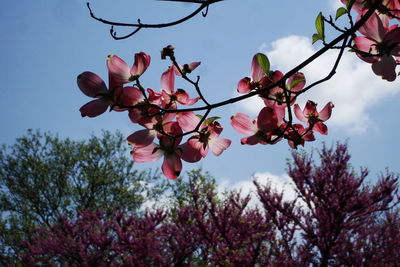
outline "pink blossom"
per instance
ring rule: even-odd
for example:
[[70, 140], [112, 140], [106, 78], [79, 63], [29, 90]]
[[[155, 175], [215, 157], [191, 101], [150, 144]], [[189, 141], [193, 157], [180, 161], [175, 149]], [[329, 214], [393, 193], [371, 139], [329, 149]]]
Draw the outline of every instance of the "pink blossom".
[[124, 87], [120, 86], [115, 89], [114, 94], [114, 99], [115, 105], [113, 106], [113, 110], [118, 111], [124, 111], [130, 109], [128, 108], [121, 107], [118, 105], [125, 106], [133, 106], [145, 100], [145, 98], [143, 94], [137, 87], [129, 86]]
[[[166, 135], [162, 135], [160, 138], [160, 144], [151, 143], [146, 146], [137, 146], [133, 143], [130, 143], [133, 147], [131, 154], [135, 162], [140, 162], [157, 161], [163, 154], [164, 160], [162, 166], [162, 170], [165, 176], [169, 179], [175, 179], [179, 176], [182, 169], [182, 163], [179, 155], [176, 150], [182, 138], [176, 138], [170, 137]], [[172, 135], [178, 135], [182, 133], [182, 131], [177, 122], [169, 122], [168, 125], [165, 125], [165, 131]]]
[[[192, 136], [186, 143], [191, 146], [198, 151], [203, 158], [207, 155], [209, 147], [215, 155], [218, 156], [231, 145], [231, 140], [223, 138], [218, 138], [224, 128], [216, 121], [209, 122], [205, 121], [200, 126], [199, 134]], [[200, 122], [200, 118], [193, 112], [184, 112], [177, 114], [177, 120], [180, 126], [186, 131], [190, 131], [195, 129]]]
[[107, 66], [110, 72], [115, 78], [117, 80], [122, 83], [128, 83], [133, 81], [140, 77], [146, 70], [149, 66], [151, 57], [144, 52], [140, 52], [135, 54], [135, 58], [133, 66], [129, 68], [127, 63], [117, 56], [115, 55], [109, 55], [107, 61]]
[[387, 8], [390, 11], [386, 13], [390, 16], [394, 16], [399, 17], [400, 15], [400, 1], [396, 0], [384, 0], [383, 3]]
[[97, 74], [90, 72], [84, 72], [77, 76], [77, 82], [78, 86], [83, 93], [88, 96], [96, 99], [89, 102], [80, 108], [80, 110], [82, 117], [88, 116], [89, 117], [95, 117], [104, 113], [107, 109], [113, 102], [113, 98], [112, 91], [109, 91], [103, 80]]
[[[382, 14], [392, 16], [399, 16], [400, 10], [400, 4], [399, 0], [382, 0], [381, 6], [378, 6], [378, 11]], [[376, 1], [374, 0], [355, 0], [352, 7], [357, 13], [361, 14], [365, 10], [369, 8]], [[347, 4], [348, 0], [341, 0], [342, 4]]]
[[248, 76], [242, 79], [238, 82], [237, 91], [240, 93], [244, 94], [248, 93], [253, 90], [258, 89], [264, 88], [266, 85], [268, 81], [268, 77], [266, 73], [264, 71], [259, 64], [258, 60], [258, 56], [259, 54], [254, 55], [254, 56], [252, 60], [251, 71], [251, 80]]
[[175, 107], [177, 102], [183, 105], [192, 105], [198, 101], [199, 97], [191, 99], [190, 98], [186, 91], [182, 89], [178, 89], [175, 93], [174, 89], [175, 77], [175, 72], [173, 67], [169, 67], [168, 70], [163, 73], [161, 77], [161, 87], [162, 85], [161, 94], [161, 101], [164, 107]]
[[327, 136], [328, 132], [327, 126], [323, 123], [330, 118], [332, 109], [334, 106], [332, 102], [328, 102], [322, 110], [319, 113], [316, 108], [317, 104], [310, 100], [307, 102], [303, 111], [300, 108], [298, 104], [294, 104], [294, 112], [296, 116], [300, 121], [308, 123], [310, 128], [319, 132]]
[[366, 62], [372, 63], [372, 69], [375, 74], [382, 77], [383, 80], [394, 81], [397, 76], [395, 68], [398, 64], [396, 60], [400, 55], [400, 28], [396, 25], [390, 26], [387, 16], [378, 16], [375, 12], [359, 30], [364, 36], [358, 36], [354, 38], [356, 48], [361, 51], [367, 54], [357, 53], [360, 58]]
[[[266, 106], [272, 107], [276, 106], [287, 107], [285, 94], [284, 89], [288, 90], [292, 92], [297, 92], [303, 89], [306, 82], [305, 77], [303, 73], [297, 72], [291, 76], [286, 80], [285, 89], [279, 86], [274, 87], [267, 92], [260, 95], [262, 98]], [[270, 76], [270, 80], [267, 86], [280, 80], [284, 76], [283, 73], [277, 70]], [[294, 105], [295, 95], [289, 92], [287, 93], [290, 98], [290, 105]], [[268, 97], [263, 97], [265, 95]]]
[[199, 135], [192, 136], [188, 141], [188, 144], [198, 150], [203, 158], [207, 155], [209, 147], [213, 153], [218, 156], [231, 145], [231, 140], [224, 138], [218, 138], [224, 128], [216, 121], [209, 124], [201, 129]]
[[242, 113], [238, 113], [231, 117], [231, 124], [234, 129], [240, 133], [251, 136], [249, 136], [241, 139], [241, 144], [254, 145], [258, 143], [263, 144], [268, 144], [275, 140], [272, 138], [280, 131], [279, 126], [283, 123], [283, 119], [285, 115], [285, 108], [278, 108], [264, 107], [260, 112], [257, 118], [253, 120], [247, 115]]
[[[305, 141], [314, 141], [315, 137], [312, 130], [308, 128], [306, 130], [302, 124], [294, 124], [286, 130], [285, 135], [287, 137], [289, 146], [295, 149], [299, 145], [304, 146]], [[285, 123], [281, 125], [281, 130], [285, 129], [287, 125], [286, 123]]]
[[182, 137], [174, 137], [182, 134], [182, 130], [177, 122], [170, 121], [163, 126], [163, 130], [167, 135], [159, 135], [159, 145], [152, 143], [146, 146], [137, 146], [131, 142], [132, 148], [131, 154], [135, 162], [141, 162], [156, 161], [162, 156], [164, 156], [163, 164], [161, 168], [164, 175], [169, 179], [176, 179], [180, 175], [182, 168], [182, 159], [188, 162], [197, 162], [201, 157], [197, 150], [194, 149], [186, 144], [179, 145], [182, 140]]
[[130, 135], [127, 139], [130, 144], [136, 147], [142, 147], [147, 146], [152, 143], [155, 137], [161, 137], [165, 133], [164, 128], [166, 126], [168, 127], [169, 123], [171, 122], [174, 117], [174, 113], [167, 113], [166, 115], [162, 116], [159, 115], [146, 118], [142, 117], [138, 122], [147, 129], [137, 131]]

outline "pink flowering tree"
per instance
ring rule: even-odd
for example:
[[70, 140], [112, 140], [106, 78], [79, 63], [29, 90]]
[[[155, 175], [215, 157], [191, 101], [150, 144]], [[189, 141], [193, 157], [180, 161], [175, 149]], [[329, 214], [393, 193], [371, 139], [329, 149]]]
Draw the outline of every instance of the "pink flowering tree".
[[269, 185], [262, 185], [255, 180], [257, 198], [260, 202], [258, 207], [249, 204], [250, 198], [231, 191], [226, 197], [218, 196], [216, 186], [193, 172], [188, 183], [178, 187], [179, 195], [175, 195], [172, 205], [161, 210], [147, 211], [143, 217], [119, 213], [107, 217], [103, 212], [84, 211], [75, 219], [60, 218], [59, 222], [48, 228], [38, 228], [23, 244], [25, 250], [18, 258], [24, 266], [50, 265], [55, 266], [294, 266], [398, 266], [400, 262], [400, 227], [398, 191], [398, 176], [390, 173], [383, 174], [374, 186], [366, 183], [368, 172], [364, 169], [358, 174], [350, 166], [346, 145], [339, 144], [333, 148], [324, 148], [319, 152], [320, 162], [303, 153], [294, 153], [288, 173], [294, 183], [297, 196], [291, 200], [283, 199], [283, 192], [278, 192]]
[[[371, 66], [373, 73], [390, 82], [394, 81], [397, 76], [396, 68], [400, 61], [400, 29], [396, 23], [399, 19], [400, 5], [398, 0], [341, 0], [343, 6], [337, 9], [335, 17], [318, 14], [315, 22], [316, 32], [312, 37], [314, 43], [318, 41], [323, 42], [323, 47], [307, 59], [286, 73], [271, 69], [268, 57], [261, 53], [254, 55], [250, 65], [251, 77], [237, 77], [238, 84], [236, 89], [240, 96], [214, 103], [205, 98], [202, 93], [199, 76], [193, 78], [193, 73], [200, 66], [200, 62], [181, 64], [175, 56], [175, 48], [171, 45], [162, 49], [161, 58], [170, 60], [170, 65], [161, 75], [161, 90], [154, 90], [142, 84], [140, 78], [151, 64], [151, 57], [144, 52], [136, 53], [132, 67], [116, 55], [109, 56], [106, 62], [109, 75], [108, 87], [97, 74], [86, 71], [78, 76], [78, 86], [85, 95], [95, 99], [84, 105], [80, 110], [82, 116], [95, 117], [103, 113], [108, 109], [128, 114], [131, 122], [139, 128], [127, 138], [132, 148], [131, 154], [134, 161], [139, 162], [155, 161], [163, 157], [162, 170], [166, 178], [173, 179], [179, 177], [183, 167], [182, 161], [191, 163], [196, 162], [207, 156], [209, 148], [217, 157], [230, 146], [231, 140], [223, 136], [223, 127], [212, 113], [214, 109], [252, 97], [260, 97], [265, 105], [259, 112], [257, 117], [253, 118], [241, 112], [232, 115], [231, 124], [234, 129], [245, 136], [240, 141], [243, 145], [274, 144], [286, 139], [290, 147], [296, 148], [316, 139], [315, 132], [325, 135], [329, 133], [326, 122], [330, 117], [335, 104], [328, 100], [320, 106], [312, 100], [308, 100], [303, 109], [296, 102], [300, 95], [333, 77], [345, 50], [349, 49], [358, 57]], [[223, 0], [164, 0], [169, 1], [199, 3], [199, 8], [184, 18], [173, 22], [160, 24], [130, 23], [113, 22], [96, 17], [88, 4], [91, 16], [98, 21], [112, 26], [111, 34], [114, 39], [127, 39], [143, 28], [159, 28], [172, 26], [188, 20], [203, 10], [205, 17], [210, 6]], [[337, 57], [329, 74], [325, 77], [307, 84], [305, 75], [301, 72], [303, 68], [329, 50], [338, 50]], [[196, 95], [191, 97], [186, 90], [174, 87], [176, 78], [182, 79], [195, 89]], [[131, 27], [133, 32], [119, 37], [114, 29], [118, 27]], [[331, 27], [338, 35], [329, 41], [325, 34], [325, 27]], [[336, 20], [344, 20], [339, 25]], [[340, 26], [347, 22], [348, 26]]]

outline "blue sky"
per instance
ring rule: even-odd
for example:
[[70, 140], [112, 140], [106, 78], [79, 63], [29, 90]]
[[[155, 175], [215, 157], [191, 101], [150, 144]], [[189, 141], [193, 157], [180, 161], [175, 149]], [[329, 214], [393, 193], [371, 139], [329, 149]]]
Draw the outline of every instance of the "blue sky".
[[[195, 73], [201, 76], [200, 84], [207, 99], [212, 103], [234, 96], [237, 83], [241, 78], [249, 75], [252, 56], [261, 51], [268, 54], [273, 68], [287, 71], [319, 47], [310, 45], [310, 38], [314, 31], [314, 20], [320, 10], [327, 15], [335, 13], [333, 7], [338, 0], [285, 1], [285, 7], [282, 2], [259, 0], [227, 0], [211, 6], [207, 18], [199, 16], [183, 24], [171, 28], [143, 30], [129, 40], [115, 41], [108, 34], [109, 27], [97, 22], [90, 18], [84, 1], [72, 0], [5, 1], [0, 10], [2, 60], [0, 62], [2, 84], [0, 88], [0, 122], [2, 126], [0, 143], [11, 144], [29, 128], [39, 129], [75, 139], [87, 139], [92, 133], [100, 135], [101, 129], [120, 130], [126, 136], [140, 128], [131, 123], [125, 114], [110, 112], [94, 119], [80, 118], [79, 108], [89, 100], [76, 86], [76, 76], [83, 71], [92, 71], [107, 79], [105, 61], [108, 54], [117, 54], [131, 65], [134, 53], [143, 51], [152, 56], [152, 64], [141, 80], [145, 86], [158, 90], [160, 76], [169, 63], [160, 59], [159, 51], [169, 43], [175, 46], [178, 60], [183, 63], [195, 61], [203, 62]], [[352, 54], [346, 54], [336, 76], [328, 83], [314, 89], [300, 100], [302, 104], [308, 99], [315, 99], [321, 107], [332, 100], [336, 106], [331, 120], [327, 122], [330, 132], [328, 136], [317, 135], [317, 141], [305, 145], [308, 152], [321, 147], [322, 142], [348, 141], [353, 157], [352, 162], [355, 167], [366, 166], [371, 170], [371, 178], [387, 168], [395, 172], [400, 172], [398, 149], [399, 118], [400, 82], [386, 83], [373, 74], [369, 67]], [[229, 183], [251, 180], [251, 176], [257, 172], [260, 176], [267, 172], [278, 176], [285, 173], [286, 159], [290, 158], [290, 149], [285, 141], [273, 146], [242, 146], [239, 141], [243, 136], [237, 133], [230, 127], [229, 117], [236, 112], [246, 112], [255, 116], [257, 101], [252, 100], [247, 102], [223, 107], [212, 112], [212, 116], [220, 116], [224, 128], [223, 137], [232, 139], [232, 146], [219, 157], [210, 155], [198, 164], [184, 164], [184, 170], [201, 166], [219, 179]], [[131, 22], [141, 17], [143, 23], [164, 22], [180, 18], [195, 9], [197, 5], [145, 0], [92, 0], [91, 4], [94, 12], [102, 18]], [[307, 81], [311, 82], [327, 73], [333, 54], [328, 55], [305, 70]], [[160, 161], [156, 163], [137, 164], [136, 168], [143, 169], [162, 165]], [[194, 93], [187, 83], [178, 82], [178, 86]]]

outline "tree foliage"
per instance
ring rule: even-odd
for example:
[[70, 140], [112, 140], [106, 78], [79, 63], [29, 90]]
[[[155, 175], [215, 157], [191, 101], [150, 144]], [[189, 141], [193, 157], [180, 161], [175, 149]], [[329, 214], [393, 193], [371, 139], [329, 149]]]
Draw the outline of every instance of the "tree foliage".
[[250, 196], [242, 196], [235, 191], [221, 197], [210, 179], [198, 172], [192, 173], [188, 183], [176, 187], [186, 191], [174, 200], [179, 200], [172, 210], [167, 208], [148, 211], [143, 217], [121, 213], [108, 217], [100, 212], [83, 212], [74, 220], [61, 219], [49, 229], [39, 229], [25, 242], [26, 252], [20, 259], [26, 264], [65, 264], [73, 266], [261, 266], [398, 266], [400, 257], [398, 249], [400, 237], [398, 200], [396, 196], [398, 188], [398, 176], [389, 173], [383, 174], [375, 185], [366, 184], [367, 171], [363, 169], [359, 175], [350, 166], [346, 145], [339, 144], [336, 148], [320, 150], [321, 163], [315, 163], [310, 155], [293, 153], [293, 161], [289, 168], [289, 174], [295, 185], [297, 196], [295, 200], [284, 200], [282, 192], [278, 192], [270, 186], [255, 182], [257, 195], [260, 201], [260, 206], [249, 205]]
[[15, 144], [8, 146], [3, 146], [0, 151], [0, 252], [2, 261], [6, 262], [8, 257], [13, 257], [20, 249], [20, 241], [28, 237], [33, 227], [49, 227], [55, 223], [61, 215], [69, 219], [74, 219], [79, 210], [101, 210], [106, 214], [121, 211], [137, 213], [144, 201], [153, 199], [158, 193], [162, 186], [149, 188], [149, 184], [154, 182], [158, 176], [149, 172], [139, 172], [133, 169], [133, 162], [129, 159], [126, 141], [120, 133], [114, 134], [104, 131], [101, 137], [92, 136], [88, 141], [75, 141], [68, 139], [62, 139], [52, 134], [29, 130], [26, 135], [16, 140]]

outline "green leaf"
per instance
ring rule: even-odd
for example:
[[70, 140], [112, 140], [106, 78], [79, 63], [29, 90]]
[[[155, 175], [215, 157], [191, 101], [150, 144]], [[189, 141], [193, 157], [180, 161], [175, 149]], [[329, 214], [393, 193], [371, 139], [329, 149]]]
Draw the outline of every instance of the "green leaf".
[[312, 44], [319, 40], [323, 40], [325, 39], [324, 30], [324, 22], [322, 13], [320, 12], [317, 17], [315, 21], [315, 25], [317, 32], [316, 34], [313, 34], [312, 39]]
[[214, 116], [216, 117], [211, 117], [205, 120], [204, 123], [205, 125], [209, 125], [209, 124], [218, 119], [220, 119], [220, 117]]
[[337, 9], [335, 19], [336, 20], [340, 17], [348, 12], [346, 8], [342, 7], [341, 7]]
[[303, 78], [299, 78], [301, 79], [297, 79], [291, 82], [290, 86], [289, 84], [289, 89], [291, 89], [295, 87], [298, 83], [305, 81], [305, 79]]
[[320, 36], [324, 39], [324, 23], [322, 13], [320, 12], [317, 17], [315, 22], [315, 26], [317, 31], [317, 34]]
[[270, 67], [270, 63], [266, 55], [262, 54], [263, 53], [258, 53], [257, 55], [256, 53], [258, 63], [259, 65], [263, 70], [266, 75], [269, 75]]
[[316, 41], [320, 40], [323, 40], [320, 35], [316, 34], [313, 34], [312, 39], [312, 43], [313, 45]]

